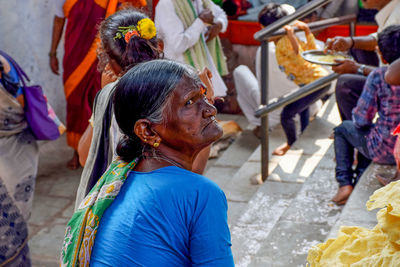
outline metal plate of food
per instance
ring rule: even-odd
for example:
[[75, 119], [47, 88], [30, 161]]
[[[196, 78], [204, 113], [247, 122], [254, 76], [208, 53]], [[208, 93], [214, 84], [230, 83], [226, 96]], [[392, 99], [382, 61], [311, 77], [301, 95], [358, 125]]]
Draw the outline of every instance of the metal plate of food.
[[348, 59], [352, 59], [352, 57], [344, 53], [339, 52], [329, 53], [331, 52], [326, 53], [322, 50], [309, 50], [302, 53], [303, 60], [304, 59], [312, 63], [313, 63], [321, 65], [326, 65], [330, 66], [339, 65], [339, 63], [335, 62], [336, 59], [341, 60]]

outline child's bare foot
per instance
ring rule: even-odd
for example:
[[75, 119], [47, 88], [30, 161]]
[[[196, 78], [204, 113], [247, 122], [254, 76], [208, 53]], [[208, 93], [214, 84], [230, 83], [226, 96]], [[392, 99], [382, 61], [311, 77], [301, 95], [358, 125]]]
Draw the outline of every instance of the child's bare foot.
[[80, 166], [79, 160], [79, 156], [77, 152], [78, 151], [74, 151], [74, 155], [73, 155], [72, 159], [67, 162], [67, 168], [72, 169], [70, 170], [75, 170], [79, 168]]
[[291, 146], [286, 143], [284, 143], [273, 151], [272, 154], [275, 155], [281, 156], [285, 155], [288, 150], [289, 150]]
[[347, 185], [339, 188], [337, 193], [336, 194], [332, 199], [332, 201], [336, 203], [338, 205], [344, 205], [347, 201], [347, 200], [351, 194], [353, 190], [353, 186], [349, 185]]

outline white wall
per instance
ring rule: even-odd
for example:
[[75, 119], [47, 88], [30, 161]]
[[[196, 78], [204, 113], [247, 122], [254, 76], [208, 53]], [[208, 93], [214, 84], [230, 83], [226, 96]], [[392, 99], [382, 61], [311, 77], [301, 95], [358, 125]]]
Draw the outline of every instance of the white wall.
[[[48, 54], [50, 46], [54, 13], [53, 0], [0, 0], [0, 49], [4, 51], [10, 55], [18, 62], [34, 83], [41, 85], [47, 96], [49, 101], [62, 121], [65, 122], [65, 99], [64, 95], [61, 75], [58, 76], [52, 73], [49, 66], [49, 59]], [[62, 70], [63, 46], [63, 41], [61, 41], [58, 50], [58, 55], [61, 72]]]

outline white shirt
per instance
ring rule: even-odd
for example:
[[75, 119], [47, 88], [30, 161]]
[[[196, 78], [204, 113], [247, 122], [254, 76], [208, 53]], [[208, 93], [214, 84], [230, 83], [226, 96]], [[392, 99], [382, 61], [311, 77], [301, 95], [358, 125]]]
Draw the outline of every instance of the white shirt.
[[[196, 18], [192, 25], [185, 30], [184, 25], [176, 13], [172, 0], [160, 0], [155, 9], [155, 24], [157, 29], [158, 37], [164, 41], [164, 53], [165, 57], [177, 61], [184, 62], [184, 52], [195, 45], [200, 40], [200, 35], [204, 35], [207, 30], [206, 24], [201, 19]], [[214, 88], [214, 92], [216, 96], [222, 96], [226, 95], [226, 87], [216, 68], [210, 55], [207, 49], [208, 58], [213, 76], [212, 81]], [[222, 32], [226, 31], [228, 23], [226, 14], [220, 7], [212, 3], [211, 9], [214, 16], [214, 23], [219, 22], [222, 24]], [[196, 13], [199, 14], [203, 11], [202, 0], [194, 0], [193, 5], [196, 10]]]
[[64, 4], [66, 0], [53, 0], [54, 2], [55, 12], [55, 16], [62, 18], [66, 17], [65, 16], [63, 8]]
[[377, 33], [375, 33], [371, 34], [377, 39], [377, 34], [387, 27], [391, 25], [400, 24], [400, 0], [393, 0], [390, 2], [376, 14], [375, 19], [378, 25], [378, 29]]

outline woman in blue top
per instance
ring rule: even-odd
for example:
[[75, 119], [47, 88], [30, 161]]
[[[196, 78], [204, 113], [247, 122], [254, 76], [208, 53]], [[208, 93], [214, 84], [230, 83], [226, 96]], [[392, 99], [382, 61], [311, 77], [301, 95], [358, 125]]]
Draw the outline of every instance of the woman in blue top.
[[[193, 161], [201, 150], [219, 138], [223, 133], [215, 118], [216, 108], [205, 99], [206, 89], [193, 69], [186, 65], [166, 60], [155, 60], [136, 66], [126, 73], [117, 84], [114, 99], [116, 120], [125, 137], [118, 145], [117, 153], [124, 162], [138, 162], [133, 170], [128, 173], [126, 180], [115, 199], [103, 214], [100, 221], [90, 258], [90, 266], [234, 266], [231, 250], [230, 234], [227, 222], [227, 202], [223, 191], [214, 183], [205, 177], [191, 172]], [[89, 194], [86, 202], [91, 202]]]

